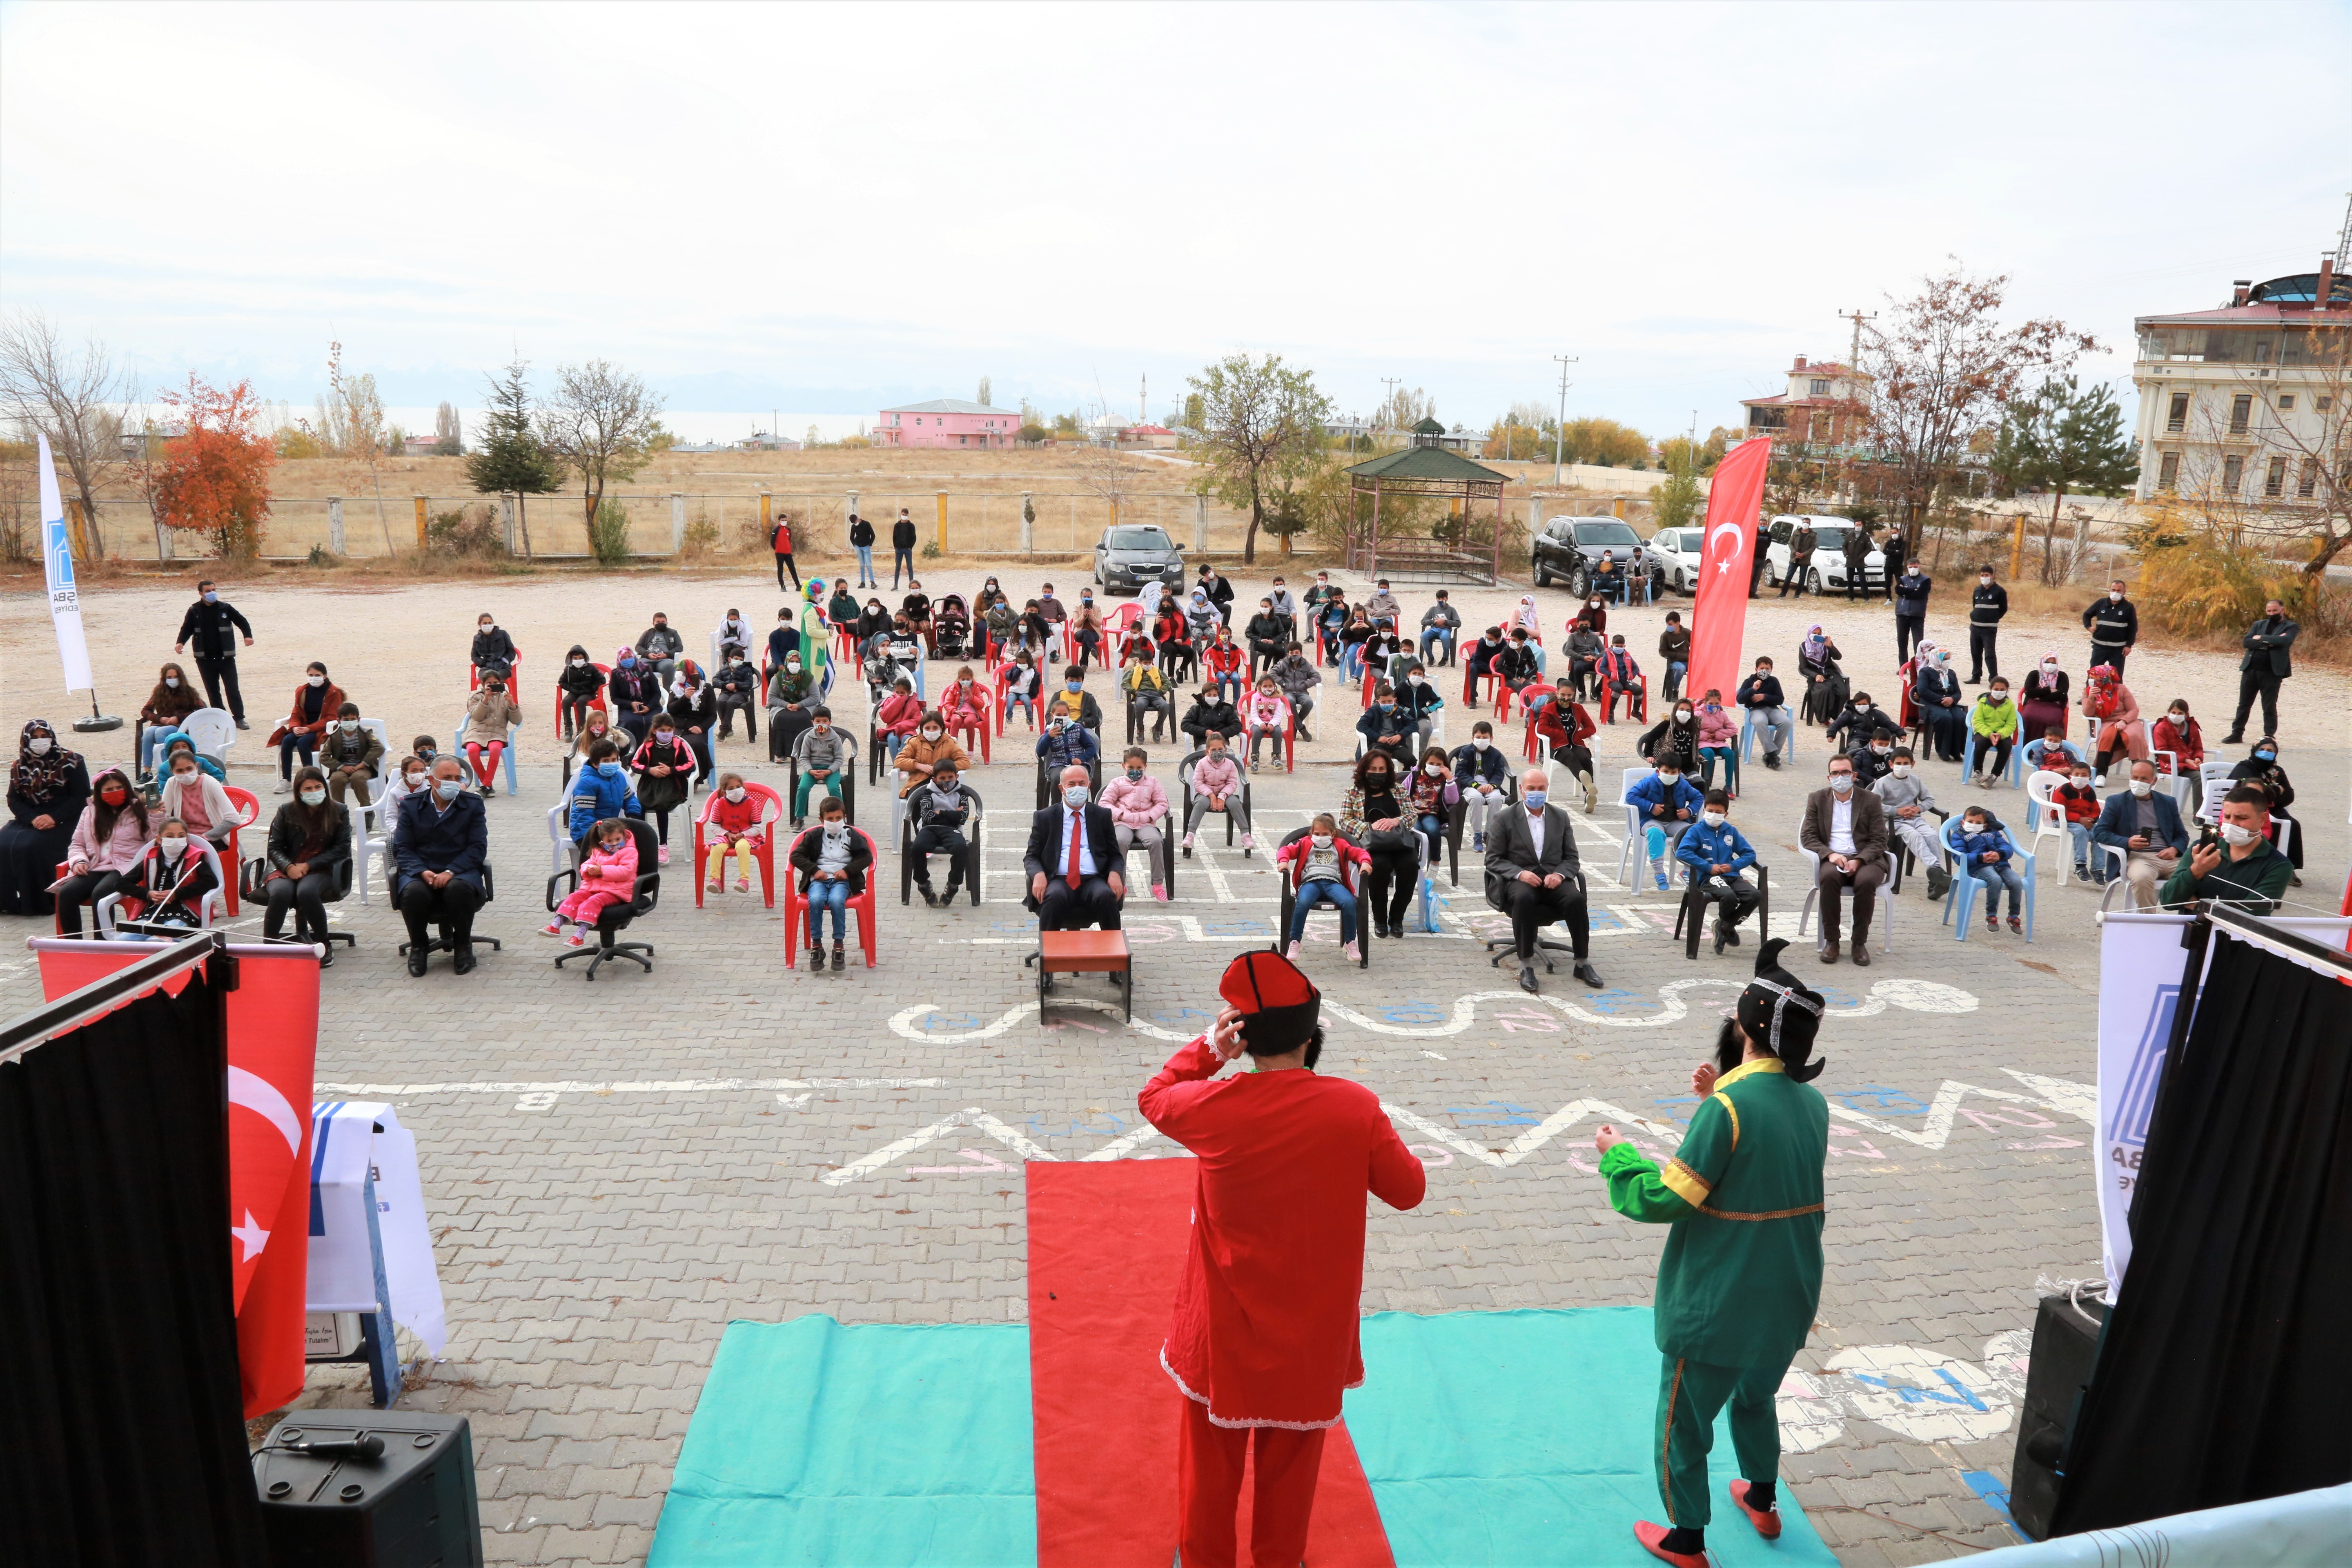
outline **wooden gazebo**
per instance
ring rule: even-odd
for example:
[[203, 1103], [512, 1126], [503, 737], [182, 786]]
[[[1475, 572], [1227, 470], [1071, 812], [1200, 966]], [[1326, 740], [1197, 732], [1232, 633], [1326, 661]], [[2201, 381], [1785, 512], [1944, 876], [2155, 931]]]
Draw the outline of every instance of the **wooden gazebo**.
[[[1433, 418], [1424, 418], [1413, 429], [1412, 444], [1349, 468], [1350, 493], [1345, 565], [1370, 579], [1382, 575], [1419, 581], [1454, 582], [1491, 586], [1499, 581], [1504, 535], [1503, 490], [1507, 477], [1443, 447], [1444, 429]], [[1420, 503], [1442, 498], [1447, 506], [1442, 519], [1433, 520]], [[1476, 503], [1488, 502], [1483, 518]]]

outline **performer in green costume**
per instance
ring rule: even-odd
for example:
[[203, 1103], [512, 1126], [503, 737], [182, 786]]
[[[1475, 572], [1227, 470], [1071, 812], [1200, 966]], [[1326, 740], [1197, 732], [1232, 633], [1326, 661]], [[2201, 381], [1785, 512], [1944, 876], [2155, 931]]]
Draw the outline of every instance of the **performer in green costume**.
[[1778, 1387], [1813, 1322], [1822, 1280], [1827, 1102], [1810, 1084], [1824, 1064], [1809, 1061], [1825, 1001], [1778, 965], [1785, 940], [1764, 942], [1752, 980], [1719, 1035], [1716, 1060], [1695, 1070], [1692, 1088], [1701, 1100], [1675, 1156], [1661, 1169], [1605, 1124], [1596, 1139], [1612, 1207], [1629, 1218], [1673, 1226], [1660, 1262], [1654, 1304], [1656, 1342], [1664, 1357], [1653, 1450], [1669, 1527], [1639, 1521], [1635, 1536], [1652, 1554], [1680, 1568], [1705, 1568], [1704, 1531], [1712, 1512], [1705, 1479], [1714, 1420], [1727, 1403], [1739, 1474], [1729, 1493], [1759, 1534], [1775, 1539], [1781, 1529], [1774, 1498], [1780, 1447], [1775, 1403]]

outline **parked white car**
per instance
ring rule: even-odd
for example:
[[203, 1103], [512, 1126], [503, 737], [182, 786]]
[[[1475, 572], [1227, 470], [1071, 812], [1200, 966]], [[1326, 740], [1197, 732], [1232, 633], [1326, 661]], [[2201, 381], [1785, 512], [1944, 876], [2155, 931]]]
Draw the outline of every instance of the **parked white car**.
[[[1799, 527], [1810, 524], [1817, 538], [1804, 586], [1817, 595], [1832, 589], [1842, 591], [1846, 587], [1846, 563], [1843, 552], [1849, 531], [1859, 525], [1845, 518], [1816, 514], [1785, 514], [1773, 517], [1769, 521], [1766, 565], [1767, 581], [1777, 586], [1787, 579], [1790, 560], [1790, 542]], [[1864, 586], [1866, 591], [1884, 594], [1885, 563], [1882, 552], [1874, 545], [1864, 560]]]
[[1643, 552], [1653, 575], [1658, 582], [1681, 594], [1694, 594], [1704, 551], [1705, 529], [1698, 527], [1658, 530], [1645, 544]]

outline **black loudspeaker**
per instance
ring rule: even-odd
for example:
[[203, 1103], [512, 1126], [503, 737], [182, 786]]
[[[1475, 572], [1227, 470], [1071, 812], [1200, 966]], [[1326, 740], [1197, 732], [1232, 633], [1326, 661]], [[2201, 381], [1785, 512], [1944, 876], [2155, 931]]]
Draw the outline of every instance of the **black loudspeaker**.
[[288, 1415], [251, 1459], [274, 1568], [480, 1568], [484, 1561], [468, 1423], [464, 1417], [400, 1410], [310, 1409]]
[[2046, 1540], [2057, 1503], [2060, 1466], [2082, 1393], [2091, 1379], [2098, 1342], [2109, 1308], [2098, 1300], [2053, 1296], [2041, 1300], [2034, 1330], [2010, 1489], [2010, 1514], [2033, 1541]]

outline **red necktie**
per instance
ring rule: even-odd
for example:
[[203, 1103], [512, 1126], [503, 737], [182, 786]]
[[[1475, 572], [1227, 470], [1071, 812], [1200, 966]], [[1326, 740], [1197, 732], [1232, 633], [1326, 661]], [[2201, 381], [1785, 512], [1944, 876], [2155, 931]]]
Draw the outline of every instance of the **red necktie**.
[[1066, 875], [1066, 882], [1073, 890], [1081, 883], [1080, 849], [1084, 828], [1082, 811], [1065, 806], [1073, 822], [1069, 856]]

